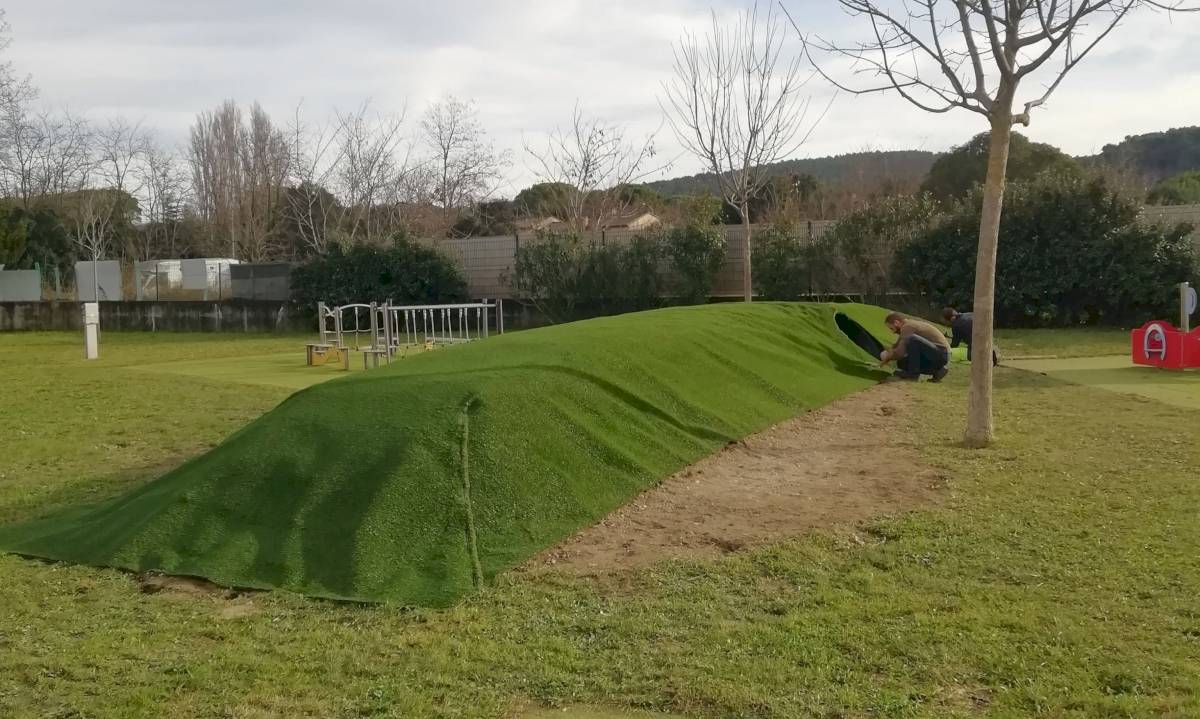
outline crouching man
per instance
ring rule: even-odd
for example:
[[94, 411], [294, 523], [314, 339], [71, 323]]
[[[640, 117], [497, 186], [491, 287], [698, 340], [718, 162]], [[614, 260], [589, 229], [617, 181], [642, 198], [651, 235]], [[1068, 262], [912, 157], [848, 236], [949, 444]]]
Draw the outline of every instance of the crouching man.
[[932, 324], [893, 312], [886, 317], [885, 323], [890, 330], [899, 336], [892, 348], [881, 353], [880, 360], [883, 365], [895, 361], [897, 366], [894, 376], [900, 379], [917, 380], [923, 375], [929, 375], [932, 382], [939, 382], [947, 375], [950, 355], [950, 347], [945, 335]]
[[[955, 348], [965, 343], [967, 347], [967, 357], [970, 362], [972, 358], [971, 347], [973, 328], [973, 313], [960, 313], [954, 308], [948, 307], [943, 310], [943, 316], [946, 322], [951, 326], [952, 332], [951, 348]], [[992, 358], [993, 367], [998, 365], [998, 351], [993, 347]]]

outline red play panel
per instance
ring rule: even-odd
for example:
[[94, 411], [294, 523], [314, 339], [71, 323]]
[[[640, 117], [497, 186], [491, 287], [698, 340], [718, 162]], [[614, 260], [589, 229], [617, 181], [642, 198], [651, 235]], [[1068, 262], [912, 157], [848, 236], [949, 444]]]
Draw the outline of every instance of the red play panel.
[[1186, 333], [1167, 322], [1161, 321], [1151, 321], [1132, 332], [1131, 343], [1132, 359], [1135, 364], [1170, 369], [1183, 369], [1200, 367], [1200, 328]]

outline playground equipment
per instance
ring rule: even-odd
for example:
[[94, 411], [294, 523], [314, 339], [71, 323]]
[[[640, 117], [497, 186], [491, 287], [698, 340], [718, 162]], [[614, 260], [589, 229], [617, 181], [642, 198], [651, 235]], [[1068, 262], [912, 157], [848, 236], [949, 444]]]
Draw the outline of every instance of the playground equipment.
[[306, 348], [307, 352], [307, 366], [321, 366], [334, 363], [341, 364], [345, 370], [349, 370], [349, 349], [345, 347], [328, 345], [324, 346], [317, 344], [308, 344]]
[[1187, 282], [1179, 284], [1180, 300], [1180, 324], [1178, 328], [1165, 321], [1151, 321], [1132, 331], [1131, 338], [1132, 361], [1138, 365], [1180, 370], [1200, 367], [1200, 328], [1189, 331], [1190, 317], [1197, 309], [1197, 292]]
[[504, 331], [503, 300], [483, 301], [472, 303], [425, 305], [392, 305], [388, 303], [358, 303], [336, 306], [317, 303], [319, 342], [307, 344], [309, 365], [327, 363], [326, 355], [332, 354], [342, 359], [344, 366], [348, 368], [348, 353], [351, 348], [363, 354], [364, 370], [371, 363], [377, 368], [381, 359], [386, 362], [413, 347], [432, 348], [439, 345], [462, 343], [486, 338], [494, 332], [502, 335]]

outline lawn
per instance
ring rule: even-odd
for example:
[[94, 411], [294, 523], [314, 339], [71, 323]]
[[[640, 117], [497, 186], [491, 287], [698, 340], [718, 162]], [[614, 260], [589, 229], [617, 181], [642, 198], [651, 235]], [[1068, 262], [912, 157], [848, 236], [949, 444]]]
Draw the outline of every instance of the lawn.
[[1130, 352], [1130, 330], [1099, 328], [1069, 328], [1064, 329], [1007, 330], [1001, 329], [996, 331], [996, 343], [1004, 359], [1023, 357], [1047, 357], [1070, 358], [1124, 354], [1128, 356]]
[[[997, 374], [999, 443], [977, 453], [957, 447], [965, 404], [965, 372], [954, 372], [943, 385], [919, 385], [921, 448], [948, 478], [948, 499], [942, 507], [721, 560], [662, 564], [616, 584], [569, 577], [548, 570], [501, 577], [495, 586], [446, 611], [415, 611], [314, 601], [278, 592], [234, 599], [144, 594], [121, 572], [0, 557], [0, 717], [513, 717], [543, 707], [590, 705], [576, 717], [615, 717], [624, 708], [699, 717], [869, 716], [1175, 716], [1200, 716], [1200, 525], [1194, 520], [1200, 489], [1194, 477], [1200, 446], [1179, 435], [1195, 411], [1002, 367]], [[76, 335], [0, 335], [0, 392], [9, 418], [0, 440], [0, 522], [26, 518], [66, 504], [112, 496], [212, 445], [286, 397], [288, 387], [148, 370], [138, 365], [259, 356], [295, 351], [302, 339], [108, 334], [98, 363], [83, 364]], [[1016, 336], [1003, 341], [1041, 355], [1062, 338]], [[1096, 350], [1115, 345], [1115, 337], [1086, 345]], [[880, 472], [903, 471], [882, 458]]]

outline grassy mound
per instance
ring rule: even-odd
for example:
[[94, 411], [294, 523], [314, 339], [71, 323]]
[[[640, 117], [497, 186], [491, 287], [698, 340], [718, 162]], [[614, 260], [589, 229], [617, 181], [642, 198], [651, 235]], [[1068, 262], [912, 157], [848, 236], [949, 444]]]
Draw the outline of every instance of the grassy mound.
[[834, 321], [838, 308], [878, 334], [884, 311], [872, 307], [792, 304], [733, 304], [663, 310], [588, 321], [508, 335], [424, 355], [300, 391], [211, 451], [137, 490], [103, 504], [0, 530], [0, 549], [27, 555], [91, 564], [198, 576], [231, 586], [280, 588], [317, 596], [429, 606], [447, 606], [486, 580], [616, 508], [661, 478], [725, 443], [879, 381], [883, 374]]

